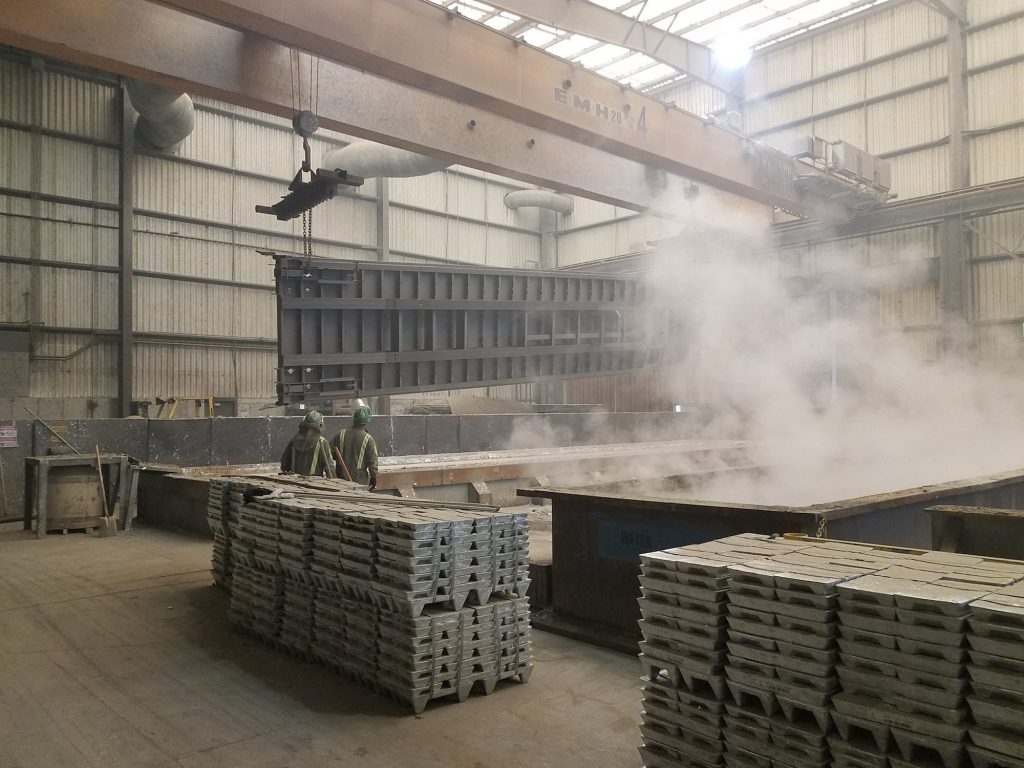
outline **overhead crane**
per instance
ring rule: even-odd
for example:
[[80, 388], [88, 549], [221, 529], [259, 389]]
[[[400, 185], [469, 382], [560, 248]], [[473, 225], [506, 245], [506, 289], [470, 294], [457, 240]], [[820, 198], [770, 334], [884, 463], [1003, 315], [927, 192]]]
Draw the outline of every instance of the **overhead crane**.
[[676, 217], [684, 199], [712, 198], [734, 214], [744, 212], [768, 220], [772, 208], [827, 221], [844, 221], [886, 199], [886, 191], [839, 176], [750, 140], [741, 134], [637, 92], [432, 3], [401, 0], [161, 0], [6, 0], [0, 20], [0, 42], [130, 77], [139, 78], [286, 117], [294, 116], [290, 60], [296, 49], [318, 59], [319, 117], [322, 126], [555, 189], [658, 215]]

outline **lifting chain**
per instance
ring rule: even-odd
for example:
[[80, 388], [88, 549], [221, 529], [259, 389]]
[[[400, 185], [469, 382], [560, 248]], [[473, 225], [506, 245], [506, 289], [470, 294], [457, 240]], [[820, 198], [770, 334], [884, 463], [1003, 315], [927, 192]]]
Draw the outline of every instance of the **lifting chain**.
[[827, 522], [824, 514], [820, 512], [817, 516], [817, 527], [816, 538], [823, 539], [827, 538]]

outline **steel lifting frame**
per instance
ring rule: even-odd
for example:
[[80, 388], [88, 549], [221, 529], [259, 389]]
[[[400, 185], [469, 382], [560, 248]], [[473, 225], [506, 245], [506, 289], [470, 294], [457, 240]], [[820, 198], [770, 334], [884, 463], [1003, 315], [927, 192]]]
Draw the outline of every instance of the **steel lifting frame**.
[[348, 397], [442, 390], [632, 372], [661, 363], [662, 339], [644, 308], [645, 288], [640, 280], [628, 277], [467, 267], [427, 267], [423, 265], [314, 259], [266, 252], [274, 256], [278, 306], [279, 358], [278, 392], [280, 404], [321, 401]]

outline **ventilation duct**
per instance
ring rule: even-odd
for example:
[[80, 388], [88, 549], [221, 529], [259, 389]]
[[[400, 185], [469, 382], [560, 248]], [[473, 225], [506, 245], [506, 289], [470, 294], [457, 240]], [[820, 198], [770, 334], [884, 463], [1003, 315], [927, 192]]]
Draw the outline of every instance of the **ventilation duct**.
[[534, 207], [567, 215], [572, 213], [574, 209], [574, 201], [572, 197], [551, 191], [545, 190], [518, 190], [506, 194], [504, 198], [505, 205], [510, 209], [515, 210], [527, 207]]
[[173, 91], [138, 80], [126, 80], [126, 86], [130, 102], [138, 114], [135, 131], [136, 140], [146, 148], [162, 151], [175, 151], [192, 132], [195, 126], [195, 110], [191, 98], [185, 93]]
[[406, 178], [427, 175], [448, 167], [453, 163], [401, 149], [368, 141], [356, 141], [342, 148], [330, 150], [324, 155], [321, 167], [331, 170], [341, 169], [352, 175], [364, 178], [380, 177], [387, 178]]

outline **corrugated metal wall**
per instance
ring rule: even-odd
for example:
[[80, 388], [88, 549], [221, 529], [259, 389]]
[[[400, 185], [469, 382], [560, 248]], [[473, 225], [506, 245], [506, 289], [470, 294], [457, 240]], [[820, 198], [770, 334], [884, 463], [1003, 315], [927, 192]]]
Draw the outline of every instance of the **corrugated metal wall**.
[[[134, 398], [210, 395], [241, 400], [243, 410], [275, 399], [276, 315], [271, 261], [255, 249], [300, 250], [301, 222], [283, 223], [254, 211], [254, 204], [270, 204], [280, 197], [299, 164], [302, 150], [287, 120], [199, 97], [195, 131], [175, 154], [139, 151], [134, 160], [134, 326], [136, 333]], [[0, 323], [20, 325], [36, 320], [44, 330], [34, 336], [28, 398], [92, 397], [98, 403], [96, 415], [112, 415], [117, 390], [119, 85], [114, 78], [40, 59], [33, 69], [27, 56], [11, 52], [0, 56], [0, 198]], [[540, 263], [537, 216], [509, 211], [503, 196], [526, 185], [493, 175], [457, 167], [422, 178], [390, 181], [390, 259], [429, 263], [440, 260], [517, 267]], [[315, 252], [332, 258], [377, 259], [377, 184], [372, 178], [359, 187], [314, 212]], [[346, 144], [349, 137], [323, 130], [311, 141], [314, 163], [329, 149]], [[66, 200], [32, 200], [32, 195], [55, 196]]]

